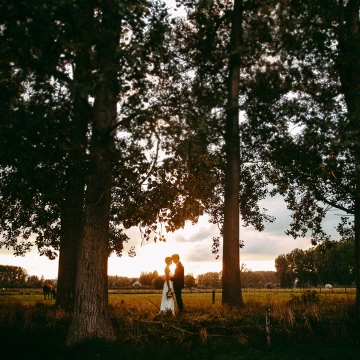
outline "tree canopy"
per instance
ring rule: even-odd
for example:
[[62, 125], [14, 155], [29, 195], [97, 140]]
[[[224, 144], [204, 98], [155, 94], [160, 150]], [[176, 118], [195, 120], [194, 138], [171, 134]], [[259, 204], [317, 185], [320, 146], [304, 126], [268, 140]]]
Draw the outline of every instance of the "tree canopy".
[[312, 287], [323, 286], [328, 283], [346, 286], [352, 286], [355, 282], [355, 273], [354, 271], [355, 265], [354, 242], [345, 240], [338, 242], [334, 241], [324, 244], [320, 244], [315, 247], [308, 250], [304, 250], [296, 249], [289, 253], [279, 255], [275, 260], [276, 273], [279, 278], [281, 287], [293, 287], [296, 279], [297, 286], [302, 287]]
[[[223, 242], [223, 303], [242, 306], [239, 249], [243, 244], [239, 233], [239, 214], [245, 223], [263, 231], [264, 222], [275, 220], [257, 203], [267, 195], [282, 194], [294, 219], [286, 233], [296, 238], [310, 232], [313, 244], [332, 242], [321, 223], [331, 207], [345, 212], [337, 227], [341, 236], [355, 241], [354, 273], [357, 288], [356, 307], [360, 317], [360, 219], [359, 100], [360, 69], [359, 0], [330, 0], [325, 7], [321, 1], [251, 0], [177, 1], [185, 10], [186, 16], [171, 21], [165, 5], [159, 1], [78, 0], [17, 2], [2, 0], [0, 6], [1, 61], [0, 88], [2, 92], [0, 132], [0, 245], [13, 249], [16, 255], [23, 255], [35, 244], [40, 253], [52, 258], [59, 249], [59, 305], [72, 304], [74, 315], [67, 341], [69, 345], [94, 336], [109, 340], [114, 339], [107, 308], [107, 258], [113, 250], [120, 256], [127, 237], [124, 229], [139, 225], [144, 240], [164, 240], [158, 223], [165, 224], [166, 231], [175, 231], [189, 220], [195, 223], [204, 212], [219, 226]], [[215, 236], [212, 251], [216, 252], [221, 242]], [[302, 258], [301, 251], [293, 256]]]

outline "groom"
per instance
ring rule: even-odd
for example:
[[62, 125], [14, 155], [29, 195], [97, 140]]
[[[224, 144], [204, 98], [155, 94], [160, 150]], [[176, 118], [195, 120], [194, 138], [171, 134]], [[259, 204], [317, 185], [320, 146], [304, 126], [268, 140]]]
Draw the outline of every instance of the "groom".
[[172, 259], [176, 266], [176, 268], [174, 272], [174, 276], [170, 278], [173, 282], [173, 286], [177, 303], [179, 311], [180, 312], [184, 311], [183, 310], [183, 305], [182, 296], [181, 292], [184, 287], [184, 268], [180, 261], [179, 262], [180, 258], [178, 254], [172, 254]]

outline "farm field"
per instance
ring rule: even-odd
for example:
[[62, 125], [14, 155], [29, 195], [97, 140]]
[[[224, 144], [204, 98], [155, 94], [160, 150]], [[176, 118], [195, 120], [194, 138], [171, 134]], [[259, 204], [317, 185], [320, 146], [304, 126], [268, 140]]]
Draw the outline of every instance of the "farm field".
[[[254, 302], [260, 305], [264, 305], [280, 302], [286, 302], [291, 300], [292, 296], [301, 295], [303, 291], [289, 291], [249, 291], [243, 292], [243, 299], [245, 304]], [[109, 293], [109, 303], [116, 302], [120, 299], [128, 303], [133, 303], [135, 302], [140, 305], [144, 305], [149, 302], [160, 306], [161, 298], [161, 294], [145, 293], [118, 293], [120, 294], [113, 293]], [[192, 293], [187, 292], [183, 293], [184, 306], [197, 307], [203, 307], [203, 305], [213, 304], [213, 296], [212, 292], [194, 292]], [[342, 288], [337, 291], [331, 292], [325, 292], [319, 293], [319, 296], [329, 300], [333, 298], [336, 299], [353, 299], [355, 302], [355, 289], [348, 289], [345, 293]], [[214, 304], [221, 304], [221, 291], [215, 293]]]
[[[71, 315], [53, 306], [55, 300], [44, 300], [42, 292], [36, 290], [12, 289], [13, 290], [0, 292], [0, 343], [5, 354], [8, 350], [15, 355], [29, 359], [107, 359], [202, 359], [206, 360], [257, 359], [281, 360], [358, 359], [360, 348], [360, 332], [353, 315], [355, 296], [355, 289], [337, 289], [327, 292], [292, 290], [243, 291], [244, 309], [230, 309], [221, 305], [221, 293], [216, 291], [214, 304], [212, 291], [204, 292], [184, 292], [183, 296], [186, 312], [183, 316], [158, 315], [161, 295], [160, 291], [110, 291], [109, 298], [111, 317], [117, 340], [111, 344], [105, 344], [92, 341], [76, 348], [68, 348], [64, 346], [67, 330], [71, 320]], [[270, 308], [270, 343], [267, 342], [265, 327], [265, 306]]]
[[[243, 299], [245, 303], [250, 302], [257, 302], [264, 305], [279, 301], [289, 301], [294, 296], [300, 295], [307, 291], [299, 289], [244, 289], [242, 293]], [[152, 289], [136, 289], [112, 290], [109, 290], [109, 303], [117, 302], [119, 299], [130, 303], [145, 304], [154, 303], [160, 305], [161, 295], [161, 291]], [[0, 304], [3, 302], [18, 300], [25, 304], [32, 304], [38, 301], [44, 300], [42, 289], [20, 288], [9, 288], [0, 290]], [[204, 304], [213, 304], [213, 295], [215, 304], [221, 303], [221, 290], [206, 290], [196, 291], [183, 291], [183, 298], [186, 305], [202, 306]], [[355, 288], [347, 288], [342, 287], [335, 288], [331, 291], [324, 289], [320, 290], [313, 288], [308, 291], [316, 291], [319, 296], [328, 299], [355, 298]], [[215, 296], [212, 292], [215, 291]], [[52, 300], [45, 300], [47, 302]]]

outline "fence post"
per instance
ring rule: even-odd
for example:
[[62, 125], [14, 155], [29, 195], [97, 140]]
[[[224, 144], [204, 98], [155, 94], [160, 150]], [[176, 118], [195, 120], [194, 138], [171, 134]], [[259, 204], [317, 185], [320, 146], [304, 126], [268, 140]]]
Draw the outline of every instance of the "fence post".
[[215, 292], [213, 289], [212, 294], [212, 303], [215, 304]]
[[270, 327], [270, 307], [268, 304], [266, 307], [266, 333], [267, 345], [269, 345], [271, 344]]

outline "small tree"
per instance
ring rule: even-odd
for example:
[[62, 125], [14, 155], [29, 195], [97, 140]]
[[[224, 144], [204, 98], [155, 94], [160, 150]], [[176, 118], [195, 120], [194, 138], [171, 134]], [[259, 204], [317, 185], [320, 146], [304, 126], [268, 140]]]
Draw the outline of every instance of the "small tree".
[[153, 284], [156, 290], [161, 290], [163, 288], [165, 280], [164, 279], [162, 276], [158, 276], [153, 280]]
[[20, 286], [24, 285], [28, 276], [27, 271], [21, 267], [17, 266], [5, 265], [0, 265], [0, 286]]
[[158, 274], [156, 270], [153, 272], [141, 272], [140, 278], [139, 280], [143, 286], [150, 286], [152, 285], [154, 280], [158, 277]]
[[193, 275], [191, 274], [189, 274], [185, 276], [184, 283], [186, 288], [190, 289], [194, 287], [195, 285], [195, 279]]

